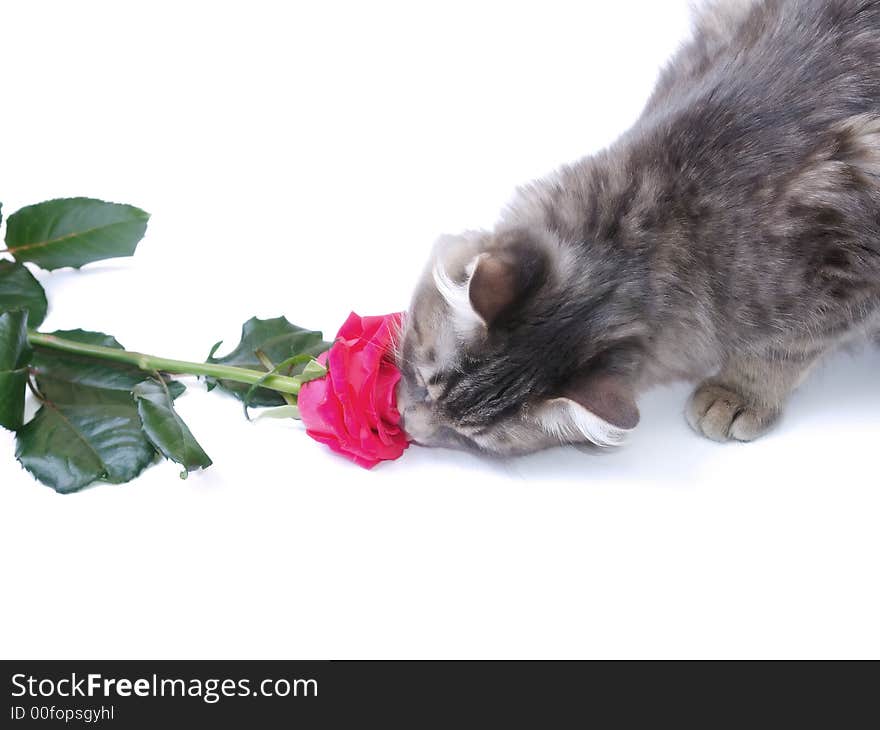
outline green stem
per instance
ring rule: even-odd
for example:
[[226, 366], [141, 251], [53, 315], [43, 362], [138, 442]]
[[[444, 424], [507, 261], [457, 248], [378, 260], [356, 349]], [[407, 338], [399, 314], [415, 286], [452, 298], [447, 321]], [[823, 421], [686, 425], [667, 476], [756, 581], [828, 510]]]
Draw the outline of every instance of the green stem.
[[90, 345], [36, 332], [30, 331], [27, 336], [31, 345], [130, 365], [146, 372], [158, 371], [181, 375], [205, 376], [252, 385], [262, 381], [259, 386], [285, 394], [297, 395], [303, 383], [298, 378], [278, 375], [266, 376], [265, 372], [218, 364], [190, 362], [157, 357], [140, 353], [95, 345]]

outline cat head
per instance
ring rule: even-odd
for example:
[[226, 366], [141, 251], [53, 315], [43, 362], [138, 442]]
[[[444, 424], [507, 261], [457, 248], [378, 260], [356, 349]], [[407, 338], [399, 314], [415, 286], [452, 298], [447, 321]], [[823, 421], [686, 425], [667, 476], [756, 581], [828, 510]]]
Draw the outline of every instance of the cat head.
[[497, 454], [525, 453], [560, 444], [589, 442], [602, 446], [617, 446], [639, 421], [633, 388], [639, 360], [641, 325], [631, 306], [621, 305], [613, 262], [580, 262], [581, 253], [543, 229], [513, 228], [492, 233], [474, 232], [441, 238], [435, 246], [428, 266], [416, 290], [396, 355], [403, 375], [397, 397], [406, 430], [417, 443], [470, 448]]

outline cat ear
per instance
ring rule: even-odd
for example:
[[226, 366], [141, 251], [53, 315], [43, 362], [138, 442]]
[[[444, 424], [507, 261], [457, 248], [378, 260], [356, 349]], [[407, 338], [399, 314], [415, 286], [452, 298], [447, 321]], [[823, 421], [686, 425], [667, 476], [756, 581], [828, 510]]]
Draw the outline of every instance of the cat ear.
[[468, 283], [468, 298], [472, 308], [483, 324], [488, 326], [513, 304], [517, 297], [517, 279], [514, 265], [497, 254], [484, 253], [478, 256], [469, 267], [472, 271]]
[[469, 265], [468, 298], [473, 310], [485, 326], [490, 326], [529, 294], [534, 289], [544, 272], [544, 256], [535, 247], [524, 243], [511, 245], [481, 254]]
[[[497, 237], [493, 246], [473, 257], [466, 266], [449, 259], [439, 259], [432, 272], [435, 287], [450, 308], [454, 329], [463, 338], [478, 332], [485, 332], [498, 320], [523, 302], [544, 281], [548, 269], [547, 256], [541, 244], [522, 232], [514, 231]], [[463, 281], [452, 276], [450, 272], [464, 269]]]
[[595, 373], [577, 378], [564, 389], [561, 396], [548, 400], [538, 413], [538, 419], [544, 429], [565, 442], [587, 440], [599, 446], [610, 447], [620, 445], [639, 422], [640, 416], [634, 397], [633, 389], [624, 377], [611, 373]]

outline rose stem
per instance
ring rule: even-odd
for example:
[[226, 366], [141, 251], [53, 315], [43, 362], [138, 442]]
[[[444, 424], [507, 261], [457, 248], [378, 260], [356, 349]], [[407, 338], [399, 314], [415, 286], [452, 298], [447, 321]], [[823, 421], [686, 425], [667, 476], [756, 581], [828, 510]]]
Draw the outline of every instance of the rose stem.
[[157, 371], [183, 375], [206, 376], [252, 385], [260, 382], [260, 387], [286, 394], [298, 394], [302, 384], [298, 378], [278, 375], [266, 376], [265, 372], [230, 366], [208, 363], [200, 363], [169, 359], [108, 347], [86, 344], [36, 332], [30, 331], [27, 336], [31, 345], [130, 365], [147, 372]]

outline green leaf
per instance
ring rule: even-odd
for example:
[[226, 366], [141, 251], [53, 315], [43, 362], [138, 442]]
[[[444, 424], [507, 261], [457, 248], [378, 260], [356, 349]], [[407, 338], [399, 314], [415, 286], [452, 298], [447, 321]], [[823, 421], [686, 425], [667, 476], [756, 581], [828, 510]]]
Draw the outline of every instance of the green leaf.
[[0, 313], [0, 370], [10, 370], [25, 367], [31, 359], [32, 351], [28, 343], [27, 334], [28, 317], [24, 310]]
[[46, 296], [42, 287], [26, 267], [21, 264], [6, 260], [0, 260], [0, 313], [20, 309], [29, 311], [28, 327], [35, 329], [40, 326], [45, 318], [48, 306]]
[[[45, 400], [34, 418], [18, 431], [16, 455], [23, 466], [40, 481], [60, 492], [74, 492], [98, 480], [122, 484], [138, 476], [155, 458], [156, 452], [144, 433], [132, 391], [145, 375], [133, 366], [106, 362], [39, 347], [34, 352], [32, 367], [38, 389]], [[121, 345], [112, 337], [104, 334], [77, 330], [53, 333], [60, 338], [121, 349]], [[185, 388], [173, 381], [168, 388], [173, 397], [177, 397]]]
[[289, 419], [301, 420], [299, 409], [297, 406], [289, 405], [261, 410], [257, 420], [265, 418], [280, 419]]
[[303, 371], [297, 378], [304, 384], [311, 381], [325, 377], [328, 373], [328, 369], [316, 360], [312, 359], [306, 366]]
[[154, 379], [148, 379], [135, 386], [133, 392], [145, 433], [152, 444], [164, 457], [182, 465], [186, 473], [211, 466], [212, 462], [173, 407], [173, 398], [166, 384]]
[[27, 312], [21, 310], [0, 314], [0, 426], [12, 430], [17, 430], [23, 425], [25, 396], [28, 374], [27, 366], [32, 356], [32, 350], [28, 344], [27, 335], [28, 317]]
[[[292, 324], [283, 316], [275, 319], [263, 320], [253, 318], [244, 324], [240, 343], [230, 354], [219, 359], [209, 355], [207, 362], [241, 367], [257, 370], [268, 371], [261, 361], [258, 352], [274, 363], [282, 363], [298, 356], [306, 355], [315, 357], [329, 348], [331, 343], [325, 342], [321, 333], [304, 329]], [[248, 404], [253, 407], [269, 407], [285, 405], [284, 398], [276, 392], [259, 387], [249, 397], [250, 386], [222, 380], [218, 382], [208, 378], [209, 388], [217, 384], [243, 401], [248, 397]], [[301, 363], [283, 375], [299, 375], [305, 365]]]
[[133, 255], [146, 230], [149, 214], [135, 207], [86, 198], [69, 198], [52, 200], [22, 208], [7, 219], [6, 244], [9, 251], [19, 261], [29, 261], [49, 270], [65, 267], [77, 268], [92, 262], [110, 258]]

